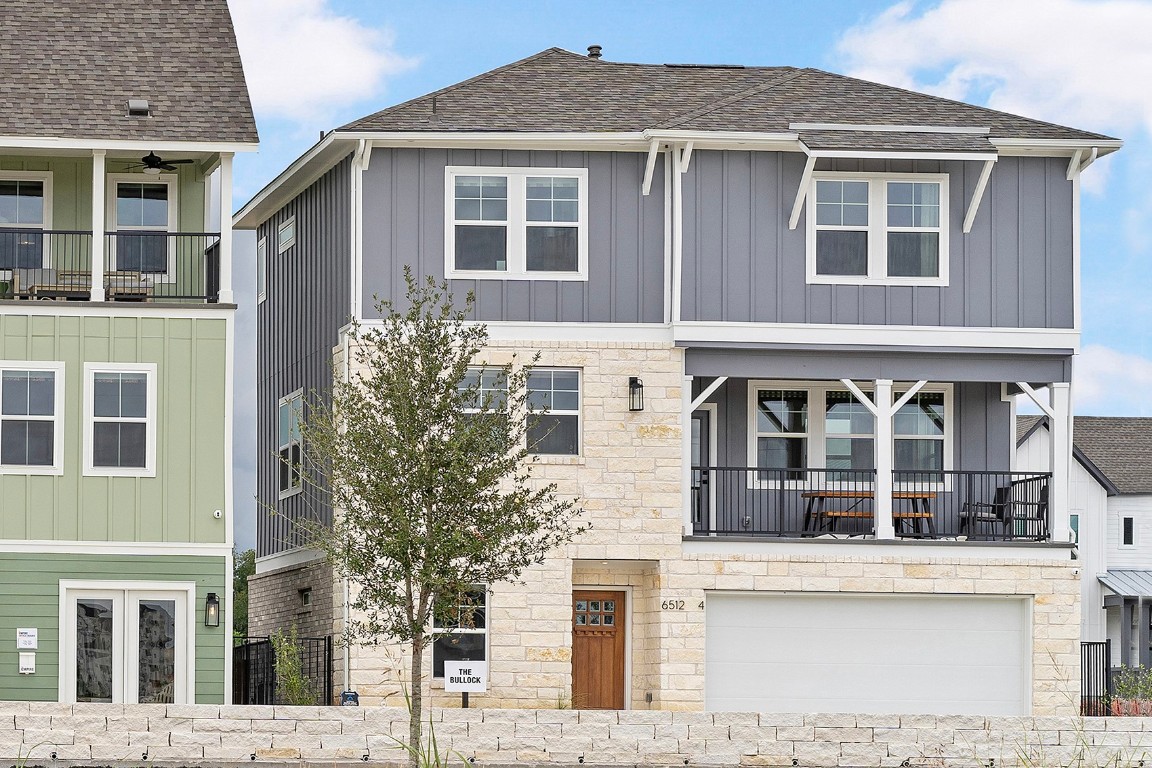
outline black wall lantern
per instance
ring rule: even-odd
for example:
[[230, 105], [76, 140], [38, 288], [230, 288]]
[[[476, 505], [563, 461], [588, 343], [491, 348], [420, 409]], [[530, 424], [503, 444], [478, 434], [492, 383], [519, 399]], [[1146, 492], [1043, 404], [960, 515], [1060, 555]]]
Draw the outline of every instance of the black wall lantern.
[[206, 595], [204, 622], [205, 626], [210, 627], [220, 627], [220, 602], [216, 593], [210, 592]]
[[629, 411], [644, 411], [644, 386], [642, 380], [637, 377], [630, 377], [628, 385], [629, 399]]

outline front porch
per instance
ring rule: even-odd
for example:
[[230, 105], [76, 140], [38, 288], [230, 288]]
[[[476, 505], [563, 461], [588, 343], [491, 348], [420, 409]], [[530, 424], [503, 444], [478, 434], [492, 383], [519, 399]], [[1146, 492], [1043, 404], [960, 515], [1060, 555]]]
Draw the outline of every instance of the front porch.
[[[686, 360], [686, 375], [684, 441], [684, 534], [688, 536], [814, 539], [932, 540], [973, 544], [1069, 542], [1068, 494], [1071, 450], [1070, 388], [1060, 360], [970, 358], [942, 366], [937, 358], [925, 367], [949, 372], [948, 377], [864, 378], [860, 368], [887, 369], [906, 375], [917, 367], [913, 356], [887, 361], [878, 353], [845, 353], [805, 358], [798, 373], [844, 369], [851, 377], [784, 378], [795, 359], [772, 352], [724, 350], [725, 355], [695, 355], [689, 348]], [[1058, 425], [1052, 440], [1051, 472], [1023, 472], [1014, 467], [1015, 401], [1020, 394], [1034, 402]], [[725, 359], [734, 375], [718, 375], [716, 361]], [[1014, 367], [1021, 376], [1002, 376]], [[995, 368], [998, 378], [982, 375]]]

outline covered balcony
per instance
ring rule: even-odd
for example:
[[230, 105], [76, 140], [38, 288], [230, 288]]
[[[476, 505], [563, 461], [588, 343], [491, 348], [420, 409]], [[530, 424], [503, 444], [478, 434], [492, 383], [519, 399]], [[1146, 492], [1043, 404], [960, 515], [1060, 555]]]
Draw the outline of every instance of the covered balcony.
[[164, 157], [148, 149], [62, 151], [58, 156], [16, 154], [14, 149], [0, 152], [0, 300], [117, 301], [193, 304], [231, 303], [231, 154], [198, 151], [164, 152]]
[[[685, 424], [685, 535], [691, 537], [741, 537], [753, 539], [820, 539], [929, 540], [980, 544], [1069, 542], [1067, 499], [1069, 386], [1056, 380], [1034, 385], [1024, 381], [805, 379], [699, 376], [687, 380], [689, 424]], [[1014, 400], [1021, 393], [1035, 401], [1060, 426], [1052, 442], [1054, 473], [1014, 470]]]

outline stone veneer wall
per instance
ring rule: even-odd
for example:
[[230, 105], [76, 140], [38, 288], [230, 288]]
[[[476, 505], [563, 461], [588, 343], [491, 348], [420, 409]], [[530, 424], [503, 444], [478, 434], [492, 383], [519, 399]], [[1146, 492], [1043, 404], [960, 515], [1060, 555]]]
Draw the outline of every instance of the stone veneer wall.
[[[333, 618], [337, 597], [334, 593], [334, 583], [331, 566], [321, 559], [304, 565], [274, 570], [249, 577], [249, 635], [255, 637], [270, 635], [274, 631], [295, 626], [300, 637], [323, 637], [333, 633]], [[307, 607], [302, 606], [301, 591], [311, 588], [311, 604]]]
[[[441, 709], [429, 712], [441, 750], [455, 752], [478, 765], [539, 764], [586, 764], [756, 766], [800, 766], [807, 768], [914, 766], [935, 767], [1095, 765], [1122, 768], [1143, 766], [1152, 745], [1152, 718], [996, 717], [970, 716], [658, 712], [614, 711]], [[191, 761], [252, 764], [347, 761], [398, 764], [405, 760], [394, 740], [407, 737], [407, 711], [397, 708], [62, 704], [0, 702], [0, 759], [87, 761], [187, 765]]]
[[[704, 706], [704, 602], [710, 590], [882, 594], [898, 593], [1032, 596], [1032, 711], [1040, 715], [1074, 714], [1079, 692], [1079, 579], [1066, 552], [1039, 549], [1015, 558], [971, 558], [973, 544], [958, 544], [965, 556], [947, 546], [899, 546], [886, 549], [901, 555], [879, 556], [871, 543], [826, 541], [822, 555], [805, 542], [780, 543], [767, 554], [764, 542], [747, 546], [747, 554], [734, 553], [731, 546], [708, 553], [699, 542], [685, 545], [680, 491], [682, 350], [660, 343], [500, 342], [488, 347], [480, 364], [526, 363], [539, 351], [538, 366], [579, 368], [581, 372], [581, 456], [540, 456], [535, 471], [541, 482], [556, 482], [559, 493], [578, 497], [592, 529], [561, 552], [524, 574], [524, 584], [493, 584], [489, 600], [489, 693], [471, 695], [473, 707], [547, 708], [581, 703], [571, 701], [571, 593], [575, 586], [626, 587], [629, 591], [631, 710], [702, 710]], [[383, 643], [350, 648], [351, 684], [366, 705], [395, 705], [401, 701], [401, 680], [407, 680], [405, 648]], [[636, 374], [645, 384], [645, 411], [628, 412], [627, 381]], [[459, 706], [459, 694], [443, 694], [441, 681], [432, 681], [432, 702], [438, 706]], [[662, 610], [663, 601], [683, 601], [684, 610]], [[425, 659], [427, 675], [431, 673], [431, 652]]]

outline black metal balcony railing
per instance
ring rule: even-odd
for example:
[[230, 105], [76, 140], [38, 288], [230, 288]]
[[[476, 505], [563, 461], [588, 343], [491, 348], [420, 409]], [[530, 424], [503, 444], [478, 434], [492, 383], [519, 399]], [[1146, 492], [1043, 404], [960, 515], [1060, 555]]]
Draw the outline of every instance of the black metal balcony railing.
[[[112, 301], [148, 301], [217, 302], [219, 292], [219, 233], [180, 233], [124, 231], [104, 235], [104, 279], [105, 299]], [[92, 232], [0, 227], [0, 299], [54, 299], [87, 301], [92, 297]]]
[[[693, 467], [691, 483], [693, 526], [696, 535], [802, 537], [873, 534], [875, 529], [875, 472], [870, 470], [804, 469], [766, 469], [743, 467]], [[1048, 499], [1049, 473], [972, 472], [952, 471], [910, 472], [893, 472], [892, 517], [898, 538], [959, 539], [974, 541], [1047, 541], [1050, 534]]]
[[175, 233], [140, 231], [119, 231], [105, 235], [106, 295], [109, 300], [202, 301], [213, 303], [218, 299], [219, 273], [218, 245], [220, 238], [219, 233]]

